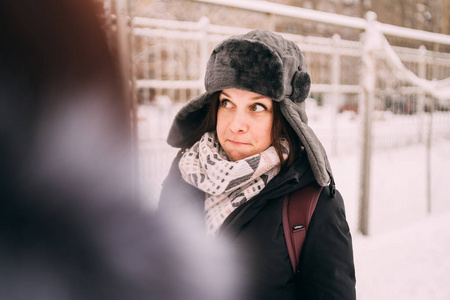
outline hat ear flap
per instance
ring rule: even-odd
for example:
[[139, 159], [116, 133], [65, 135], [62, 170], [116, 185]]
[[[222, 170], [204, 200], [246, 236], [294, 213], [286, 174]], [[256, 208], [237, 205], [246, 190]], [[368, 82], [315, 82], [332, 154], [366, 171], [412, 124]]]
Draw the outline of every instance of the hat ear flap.
[[294, 74], [292, 82], [293, 92], [291, 96], [290, 97], [293, 102], [298, 102], [296, 103], [302, 102], [308, 97], [310, 90], [311, 84], [311, 80], [309, 74], [305, 72], [299, 70]]

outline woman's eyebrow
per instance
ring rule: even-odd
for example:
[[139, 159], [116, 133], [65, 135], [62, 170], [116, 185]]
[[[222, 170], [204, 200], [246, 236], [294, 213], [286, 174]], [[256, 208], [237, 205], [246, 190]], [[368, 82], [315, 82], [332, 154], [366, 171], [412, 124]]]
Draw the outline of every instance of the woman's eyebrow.
[[[254, 100], [264, 99], [268, 98], [262, 95], [256, 95], [258, 96], [251, 97], [249, 100], [256, 101]], [[220, 93], [229, 98], [233, 98], [225, 92], [221, 91], [223, 92]]]
[[231, 96], [226, 93], [222, 91], [221, 90], [221, 94], [225, 95], [227, 97], [231, 98]]
[[255, 96], [249, 99], [251, 100], [255, 100], [266, 99], [271, 100], [266, 97], [261, 95], [257, 95], [259, 96]]

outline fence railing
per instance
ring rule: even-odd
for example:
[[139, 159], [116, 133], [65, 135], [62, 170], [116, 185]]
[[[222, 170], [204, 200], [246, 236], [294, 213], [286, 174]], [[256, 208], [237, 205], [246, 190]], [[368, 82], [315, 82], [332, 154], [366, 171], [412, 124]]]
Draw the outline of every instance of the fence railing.
[[[198, 22], [188, 22], [150, 19], [135, 17], [133, 21], [133, 43], [134, 63], [136, 67], [136, 87], [140, 93], [138, 99], [142, 102], [150, 101], [157, 95], [168, 95], [173, 101], [184, 102], [203, 91], [203, 73], [206, 68], [206, 63], [213, 48], [217, 43], [232, 35], [247, 32], [251, 29], [211, 25], [205, 16]], [[357, 94], [361, 93], [360, 76], [362, 48], [361, 42], [343, 40], [336, 34], [332, 38], [310, 37], [281, 33], [281, 34], [299, 44], [304, 53], [313, 82], [311, 91], [313, 96], [318, 93]], [[420, 77], [430, 80], [447, 78], [450, 71], [450, 54], [433, 52], [422, 48], [418, 49], [395, 47], [394, 50], [406, 67]]]

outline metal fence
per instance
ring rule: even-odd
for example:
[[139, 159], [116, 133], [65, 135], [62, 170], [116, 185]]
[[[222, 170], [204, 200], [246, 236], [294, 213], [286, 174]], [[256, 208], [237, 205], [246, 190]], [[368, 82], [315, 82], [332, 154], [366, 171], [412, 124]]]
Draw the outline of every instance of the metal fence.
[[[279, 33], [299, 44], [304, 53], [312, 81], [311, 95], [307, 102], [309, 122], [331, 156], [360, 155], [364, 157], [365, 145], [373, 152], [401, 149], [413, 145], [437, 143], [441, 139], [450, 139], [450, 108], [449, 97], [437, 97], [429, 90], [412, 82], [392, 60], [392, 53], [386, 53], [385, 49], [373, 49], [371, 58], [374, 66], [373, 72], [365, 66], [364, 58], [366, 45], [364, 41], [346, 41], [336, 35], [331, 38], [309, 37]], [[187, 22], [138, 18], [132, 20], [132, 51], [136, 97], [139, 104], [138, 117], [141, 159], [140, 168], [144, 194], [153, 196], [152, 201], [156, 203], [161, 183], [177, 150], [167, 146], [165, 140], [172, 118], [181, 105], [203, 91], [203, 78], [207, 60], [214, 46], [228, 36], [247, 32], [251, 29], [212, 25], [205, 16], [198, 22]], [[415, 49], [396, 47], [392, 50], [403, 66], [415, 76], [424, 80], [430, 87], [433, 80], [442, 80], [450, 77], [450, 54], [433, 52], [423, 48]], [[372, 102], [367, 106], [365, 84], [368, 76], [373, 79]], [[364, 178], [364, 171], [361, 165], [361, 186], [371, 178]], [[370, 162], [362, 158], [361, 163], [366, 165]], [[370, 120], [365, 110], [370, 109]], [[368, 122], [370, 122], [370, 131], [366, 131]], [[360, 230], [364, 232], [364, 225], [360, 225]], [[362, 188], [361, 193], [369, 193]], [[448, 87], [442, 84], [444, 90]]]

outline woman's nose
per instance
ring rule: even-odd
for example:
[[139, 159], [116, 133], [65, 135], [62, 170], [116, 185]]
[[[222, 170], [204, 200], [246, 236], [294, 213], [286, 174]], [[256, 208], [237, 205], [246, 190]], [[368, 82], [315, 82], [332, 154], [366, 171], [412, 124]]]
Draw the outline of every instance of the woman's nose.
[[249, 125], [247, 118], [243, 112], [236, 112], [233, 116], [233, 117], [229, 125], [229, 129], [234, 133], [244, 133], [248, 131]]

